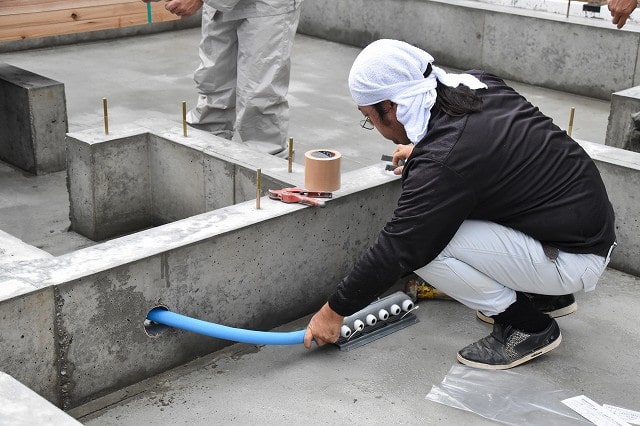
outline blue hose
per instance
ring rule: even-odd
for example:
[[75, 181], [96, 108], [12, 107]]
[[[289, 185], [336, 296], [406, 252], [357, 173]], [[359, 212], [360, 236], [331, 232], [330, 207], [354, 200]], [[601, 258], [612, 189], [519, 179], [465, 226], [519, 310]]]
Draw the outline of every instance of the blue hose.
[[235, 328], [204, 321], [189, 317], [169, 311], [162, 307], [158, 307], [151, 310], [147, 315], [147, 319], [153, 322], [208, 336], [237, 342], [261, 345], [287, 345], [302, 344], [304, 338], [305, 330], [301, 330], [292, 332], [265, 332]]

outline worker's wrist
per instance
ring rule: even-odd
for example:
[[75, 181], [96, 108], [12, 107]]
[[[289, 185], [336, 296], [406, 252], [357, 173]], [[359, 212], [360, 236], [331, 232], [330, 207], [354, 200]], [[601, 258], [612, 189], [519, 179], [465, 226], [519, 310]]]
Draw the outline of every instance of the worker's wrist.
[[332, 309], [331, 310], [337, 314], [339, 314], [344, 310], [341, 307], [336, 294], [332, 294], [329, 298], [326, 304], [328, 308]]
[[323, 312], [323, 316], [324, 316], [329, 320], [332, 322], [342, 322], [342, 321], [344, 317], [343, 316], [339, 314], [331, 308], [328, 302], [326, 303], [325, 303], [321, 309]]
[[325, 315], [330, 318], [330, 319], [335, 320], [339, 319], [341, 322], [344, 317], [332, 309], [328, 302], [322, 306], [322, 310], [323, 310]]

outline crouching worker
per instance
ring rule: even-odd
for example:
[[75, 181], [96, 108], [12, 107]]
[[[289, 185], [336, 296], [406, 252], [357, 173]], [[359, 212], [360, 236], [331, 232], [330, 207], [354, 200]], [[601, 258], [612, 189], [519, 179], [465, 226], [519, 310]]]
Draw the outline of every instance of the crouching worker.
[[363, 308], [391, 287], [401, 276], [412, 271], [459, 302], [479, 312], [478, 316], [494, 324], [492, 334], [458, 351], [459, 362], [476, 368], [503, 369], [514, 367], [557, 347], [562, 339], [555, 317], [575, 310], [573, 292], [594, 290], [615, 245], [614, 214], [597, 167], [584, 150], [552, 121], [496, 76], [478, 70], [454, 75], [432, 65], [433, 59], [427, 52], [397, 40], [378, 40], [364, 49], [355, 60], [349, 75], [349, 89], [364, 118], [362, 128], [376, 128], [383, 136], [398, 145], [393, 162], [405, 160], [404, 166], [395, 170], [402, 175], [402, 193], [392, 218], [324, 305], [311, 319], [303, 341], [308, 349], [314, 340], [318, 345], [337, 341], [343, 318]]

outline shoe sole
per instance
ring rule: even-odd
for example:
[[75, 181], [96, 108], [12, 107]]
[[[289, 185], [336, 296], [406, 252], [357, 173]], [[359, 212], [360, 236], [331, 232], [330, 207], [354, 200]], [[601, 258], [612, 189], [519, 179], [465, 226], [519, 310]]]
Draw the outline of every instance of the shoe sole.
[[[564, 307], [547, 313], [547, 315], [551, 316], [552, 318], [556, 318], [568, 315], [572, 313], [577, 311], [578, 307], [577, 302], [573, 302], [573, 303]], [[490, 317], [485, 315], [480, 311], [476, 311], [476, 315], [478, 319], [486, 323], [490, 324], [494, 324], [494, 320]]]
[[508, 364], [500, 365], [496, 365], [486, 364], [468, 360], [457, 354], [457, 360], [461, 363], [468, 366], [480, 369], [493, 370], [500, 370], [509, 369], [517, 366], [529, 361], [554, 349], [559, 346], [562, 340], [561, 332], [559, 333], [558, 338], [549, 344], [536, 350], [530, 354], [523, 357]]

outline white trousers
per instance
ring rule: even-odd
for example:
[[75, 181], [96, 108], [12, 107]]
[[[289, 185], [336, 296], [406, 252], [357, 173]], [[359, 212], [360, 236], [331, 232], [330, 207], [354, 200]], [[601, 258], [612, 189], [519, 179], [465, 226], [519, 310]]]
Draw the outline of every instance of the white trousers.
[[271, 16], [247, 18], [223, 22], [222, 15], [204, 2], [202, 10], [202, 37], [199, 51], [201, 63], [193, 75], [199, 92], [197, 105], [187, 114], [187, 122], [195, 127], [228, 139], [232, 138], [236, 129], [241, 140], [254, 149], [271, 154], [279, 152], [285, 148], [288, 137], [289, 111], [287, 96], [289, 86], [291, 62], [290, 57], [300, 14], [300, 8], [288, 13]]
[[591, 254], [574, 254], [560, 251], [559, 256], [554, 260], [547, 258], [540, 242], [521, 232], [492, 222], [466, 220], [444, 250], [429, 264], [415, 271], [416, 274], [432, 285], [470, 308], [481, 311], [486, 315], [494, 315], [504, 312], [516, 299], [516, 291], [549, 295], [560, 295], [593, 290], [609, 261], [610, 254], [607, 258]]

